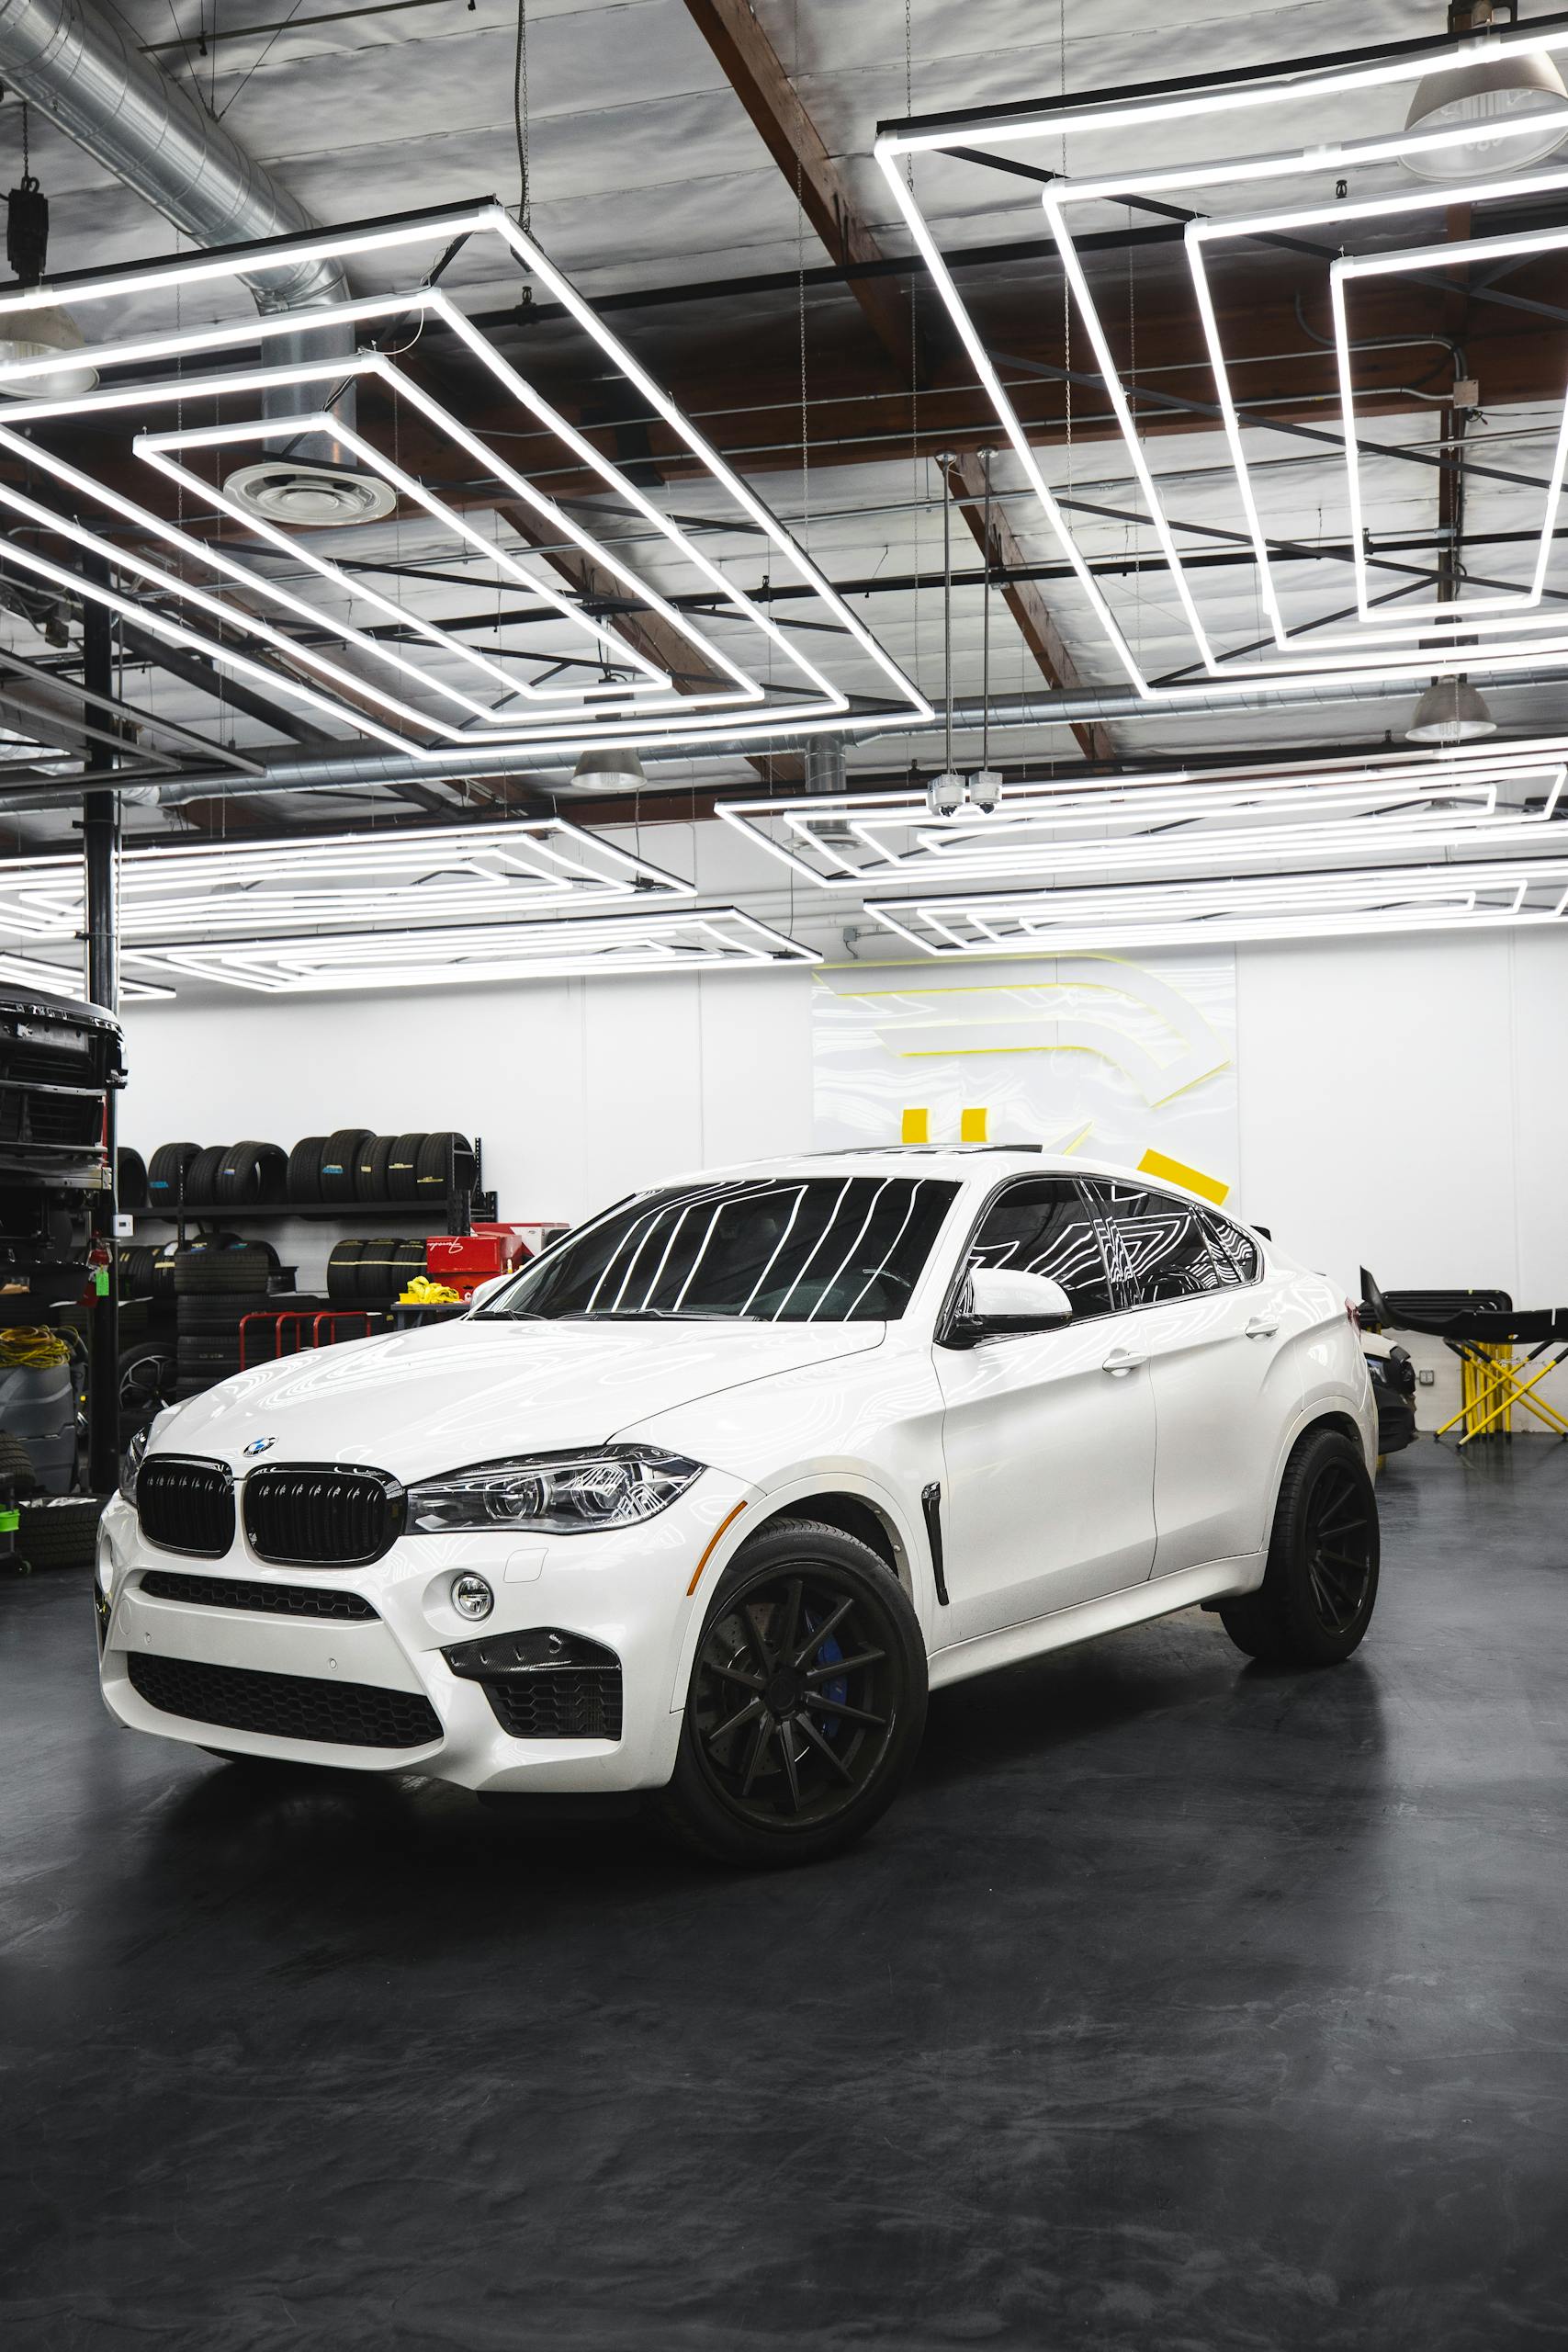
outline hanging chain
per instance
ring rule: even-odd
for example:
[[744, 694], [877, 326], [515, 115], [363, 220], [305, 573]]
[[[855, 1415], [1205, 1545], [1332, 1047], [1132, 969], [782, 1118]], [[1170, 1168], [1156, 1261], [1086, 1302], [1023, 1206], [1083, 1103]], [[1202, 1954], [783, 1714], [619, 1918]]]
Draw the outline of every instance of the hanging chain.
[[[911, 267], [908, 276], [910, 395], [911, 492], [913, 509], [914, 568], [918, 578], [920, 568], [921, 533], [925, 499], [929, 492], [929, 474], [923, 475], [919, 448], [919, 328], [918, 300], [919, 272]], [[906, 118], [913, 116], [912, 78], [912, 0], [904, 0], [904, 22]], [[919, 676], [922, 597], [918, 586], [913, 599], [914, 674]], [[913, 201], [915, 180], [913, 151], [906, 153], [905, 171], [907, 187]]]
[[943, 638], [944, 726], [944, 772], [951, 775], [953, 768], [953, 595], [951, 540], [952, 489], [951, 469], [957, 460], [949, 453], [938, 457], [942, 486]]
[[[802, 483], [801, 488], [801, 525], [803, 542], [809, 548], [810, 513], [810, 490], [806, 288], [806, 216], [804, 207], [804, 166], [802, 155], [796, 153], [798, 334]], [[799, 0], [794, 0], [794, 59], [795, 86], [798, 97], [800, 82]]]
[[[1063, 281], [1064, 381], [1067, 479], [1070, 489], [1073, 482], [1073, 401], [1071, 327], [1071, 298], [1066, 271], [1064, 267]], [[1058, 44], [1059, 57], [1059, 95], [1066, 99], [1067, 85], [1066, 0], [1059, 0]], [[1067, 134], [1064, 124], [1061, 143], [1060, 172], [1064, 181], [1067, 175]]]
[[514, 129], [520, 184], [517, 220], [525, 234], [531, 234], [532, 203], [530, 159], [530, 117], [527, 42], [527, 0], [517, 0], [513, 99]]
[[989, 655], [991, 607], [992, 510], [991, 449], [986, 448], [981, 452], [984, 478], [982, 681], [982, 715], [981, 769], [988, 771]]
[[23, 183], [25, 187], [30, 178], [29, 128], [29, 110], [28, 102], [24, 99], [21, 103], [21, 133], [23, 173]]

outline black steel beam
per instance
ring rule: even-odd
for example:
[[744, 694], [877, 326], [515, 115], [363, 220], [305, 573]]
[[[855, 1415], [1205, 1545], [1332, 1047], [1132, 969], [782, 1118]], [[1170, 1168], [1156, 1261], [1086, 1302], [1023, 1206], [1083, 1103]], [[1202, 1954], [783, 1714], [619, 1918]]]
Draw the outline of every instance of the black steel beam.
[[[92, 1195], [92, 1222], [95, 1291], [90, 1314], [88, 1349], [88, 1474], [94, 1494], [111, 1495], [118, 1481], [118, 1272], [115, 1222], [117, 1207], [117, 1102], [112, 1090], [106, 1096], [107, 1190]], [[88, 1001], [118, 1014], [118, 863], [120, 832], [118, 795], [113, 790], [86, 790], [83, 798], [86, 930], [85, 976]], [[84, 682], [91, 695], [107, 696], [113, 693], [111, 621], [107, 609], [95, 600], [84, 599]], [[114, 767], [114, 753], [100, 740], [88, 745], [88, 780]], [[107, 585], [107, 567], [85, 558], [85, 577], [96, 568]]]

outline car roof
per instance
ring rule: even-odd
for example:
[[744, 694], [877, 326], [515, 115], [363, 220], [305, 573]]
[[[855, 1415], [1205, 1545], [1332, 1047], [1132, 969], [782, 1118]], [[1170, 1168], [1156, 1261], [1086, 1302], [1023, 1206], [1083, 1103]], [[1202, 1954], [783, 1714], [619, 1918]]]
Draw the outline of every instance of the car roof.
[[[1000, 1181], [1011, 1173], [1084, 1174], [1112, 1177], [1146, 1183], [1152, 1180], [1126, 1166], [1050, 1153], [1042, 1145], [986, 1143], [966, 1145], [894, 1145], [854, 1147], [812, 1154], [791, 1155], [686, 1171], [648, 1189], [663, 1190], [673, 1184], [777, 1175], [897, 1174], [964, 1181]], [[1182, 1190], [1159, 1179], [1159, 1189]]]

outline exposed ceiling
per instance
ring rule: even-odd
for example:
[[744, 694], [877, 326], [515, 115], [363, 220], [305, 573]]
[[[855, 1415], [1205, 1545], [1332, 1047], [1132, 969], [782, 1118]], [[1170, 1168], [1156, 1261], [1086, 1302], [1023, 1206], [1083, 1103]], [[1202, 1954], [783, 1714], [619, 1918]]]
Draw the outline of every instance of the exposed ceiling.
[[[954, 699], [1038, 697], [1055, 686], [1121, 695], [1126, 683], [1010, 456], [998, 456], [989, 594], [982, 583], [979, 452], [1000, 438], [909, 249], [871, 146], [879, 120], [1431, 36], [1443, 28], [1432, 0], [1305, 0], [1286, 9], [1210, 0], [1196, 17], [1174, 0], [526, 0], [527, 145], [535, 234], [637, 356], [670, 390], [851, 599], [856, 615], [934, 704], [945, 687], [942, 452], [953, 450], [951, 661]], [[514, 118], [515, 0], [405, 0], [376, 11], [308, 0], [125, 0], [109, 12], [316, 220], [332, 225], [494, 194], [514, 203], [520, 185]], [[1366, 362], [1382, 453], [1364, 461], [1365, 520], [1391, 588], [1435, 567], [1445, 526], [1450, 393], [1462, 366], [1479, 382], [1480, 410], [1468, 420], [1463, 528], [1469, 573], [1516, 580], [1524, 537], [1540, 526], [1539, 485], [1561, 403], [1565, 343], [1559, 320], [1485, 304], [1462, 290], [1402, 288], [1379, 299], [1392, 348]], [[1139, 569], [1154, 548], [1121, 443], [1095, 384], [1059, 379], [1093, 365], [1064, 336], [1061, 269], [1045, 252], [1038, 187], [949, 164], [922, 167], [920, 203], [950, 255], [1009, 249], [956, 273], [1032, 429], [1043, 472], [1081, 503], [1081, 543], [1152, 673], [1179, 672], [1192, 652], [1173, 601]], [[1090, 271], [1127, 327], [1141, 380], [1175, 402], [1160, 423], [1161, 477], [1182, 514], [1221, 533], [1235, 526], [1174, 234], [1116, 206]], [[998, 723], [988, 749], [1009, 774], [1330, 743], [1353, 746], [1399, 737], [1417, 689], [1404, 696], [1076, 724]], [[540, 806], [570, 785], [570, 761], [397, 791], [360, 783], [352, 797], [247, 788], [170, 735], [143, 741], [161, 772], [181, 764], [204, 777], [195, 797], [128, 810], [130, 831], [219, 832]], [[517, 278], [475, 247], [442, 282], [502, 349], [554, 381], [573, 413], [645, 475], [668, 511], [716, 523], [716, 495], [547, 311], [516, 317]], [[1284, 425], [1309, 424], [1333, 393], [1316, 278], [1273, 255], [1236, 261], [1226, 281], [1227, 319], [1248, 362], [1246, 390]], [[51, 274], [103, 268], [177, 249], [152, 208], [31, 110], [31, 161], [51, 204]], [[243, 763], [271, 768], [315, 731], [130, 635], [117, 691], [170, 728], [198, 729]], [[1331, 544], [1303, 609], [1330, 612], [1343, 558], [1336, 520], [1340, 452], [1273, 427], [1245, 435], [1265, 530], [1294, 544]], [[451, 612], [475, 577], [423, 517], [313, 536], [312, 546], [366, 566], [413, 612]], [[70, 685], [81, 677], [80, 616], [12, 573], [5, 647]], [[44, 742], [81, 751], [31, 708], [0, 707], [0, 839], [67, 839], [68, 820], [51, 808], [11, 809], [36, 724]], [[1232, 539], [1203, 542], [1204, 610], [1233, 645], [1258, 635], [1256, 568]], [[797, 777], [799, 763], [689, 752], [649, 774], [686, 798]], [[941, 764], [941, 735], [874, 735], [851, 743], [852, 782]], [[1568, 682], [1487, 687], [1506, 729], [1568, 727]], [[650, 582], [678, 594], [685, 582], [645, 532], [621, 551]], [[715, 530], [715, 559], [760, 584], [755, 539]], [[471, 521], [508, 540], [517, 528], [504, 503], [474, 499]], [[13, 178], [21, 171], [19, 105], [0, 107]], [[243, 291], [214, 293], [209, 314], [243, 317]], [[1508, 283], [1550, 300], [1554, 268]], [[398, 280], [378, 263], [355, 274], [357, 290]], [[604, 582], [560, 575], [592, 599]]]

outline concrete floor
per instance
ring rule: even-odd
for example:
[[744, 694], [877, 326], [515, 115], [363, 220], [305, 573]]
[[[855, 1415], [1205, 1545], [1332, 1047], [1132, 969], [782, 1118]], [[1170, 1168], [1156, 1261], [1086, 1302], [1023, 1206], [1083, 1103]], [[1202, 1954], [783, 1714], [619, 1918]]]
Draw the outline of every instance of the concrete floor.
[[1423, 1442], [1384, 1476], [1384, 1591], [1369, 1643], [1347, 1668], [1299, 1679], [1246, 1667], [1212, 1619], [1191, 1614], [938, 1697], [918, 1782], [868, 1845], [816, 1872], [747, 1881], [713, 1873], [652, 1843], [636, 1823], [526, 1829], [431, 1786], [305, 1777], [266, 1789], [201, 1758], [113, 1729], [96, 1703], [85, 1580], [59, 1574], [0, 1586], [0, 2334], [7, 2346], [320, 2352], [701, 2352], [864, 2346], [1483, 2352], [1568, 2343], [1568, 1872], [1564, 1872], [1568, 1447], [1523, 1440], [1465, 1462]]

